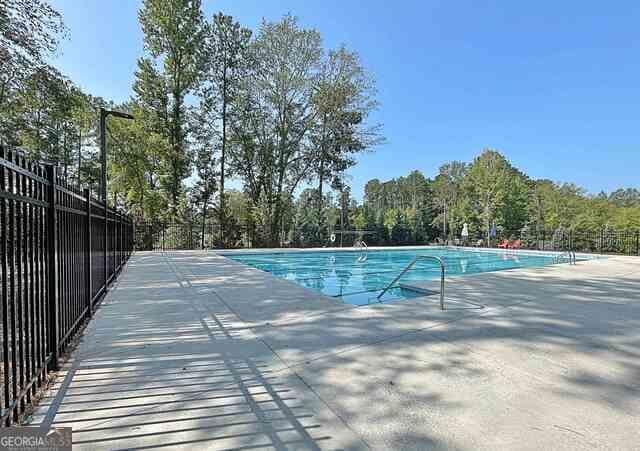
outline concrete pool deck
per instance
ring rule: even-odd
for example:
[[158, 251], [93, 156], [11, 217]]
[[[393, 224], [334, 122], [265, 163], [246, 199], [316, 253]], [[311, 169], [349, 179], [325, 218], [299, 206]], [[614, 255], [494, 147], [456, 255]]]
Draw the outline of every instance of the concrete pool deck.
[[565, 265], [503, 271], [447, 280], [445, 312], [439, 309], [437, 296], [359, 307], [350, 306], [213, 253], [191, 252], [149, 253], [137, 252], [85, 331], [82, 341], [34, 415], [34, 424], [74, 427], [74, 449], [369, 449], [487, 449], [638, 449], [640, 445], [640, 257], [614, 257]]

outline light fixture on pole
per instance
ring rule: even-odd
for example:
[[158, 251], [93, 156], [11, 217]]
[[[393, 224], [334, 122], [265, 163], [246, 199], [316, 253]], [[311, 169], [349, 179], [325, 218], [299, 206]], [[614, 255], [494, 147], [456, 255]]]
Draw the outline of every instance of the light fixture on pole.
[[106, 120], [108, 116], [112, 116], [131, 120], [135, 118], [127, 113], [117, 111], [107, 110], [101, 107], [99, 111], [100, 115], [100, 121], [99, 125], [100, 131], [100, 142], [101, 164], [101, 188], [100, 192], [101, 198], [106, 204], [107, 198], [107, 159], [106, 136]]

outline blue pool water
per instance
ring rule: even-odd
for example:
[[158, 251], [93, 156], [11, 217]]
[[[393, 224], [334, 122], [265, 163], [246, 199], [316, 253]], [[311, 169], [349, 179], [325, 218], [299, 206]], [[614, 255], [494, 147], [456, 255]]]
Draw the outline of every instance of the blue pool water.
[[[445, 262], [447, 276], [472, 274], [516, 268], [545, 266], [556, 263], [556, 258], [552, 255], [499, 252], [475, 251], [445, 248], [427, 248], [406, 250], [369, 250], [366, 254], [361, 251], [344, 251], [330, 252], [324, 251], [235, 254], [225, 255], [230, 259], [270, 273], [277, 277], [293, 281], [303, 286], [333, 297], [341, 298], [346, 303], [360, 305], [376, 302], [378, 294], [418, 255], [430, 255], [442, 257]], [[436, 279], [440, 278], [440, 266], [435, 260], [421, 260], [401, 279], [400, 283], [414, 281]], [[386, 293], [382, 300], [403, 299], [420, 296], [420, 294], [407, 289], [393, 288]]]

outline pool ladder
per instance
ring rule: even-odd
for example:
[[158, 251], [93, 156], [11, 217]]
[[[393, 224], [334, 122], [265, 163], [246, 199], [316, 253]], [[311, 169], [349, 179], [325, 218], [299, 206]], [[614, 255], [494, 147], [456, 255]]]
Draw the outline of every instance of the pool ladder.
[[575, 251], [567, 251], [563, 253], [556, 256], [556, 262], [559, 263], [563, 257], [567, 257], [569, 260], [569, 264], [572, 265], [576, 265], [577, 260]]
[[363, 253], [358, 257], [357, 261], [360, 262], [364, 262], [367, 260], [368, 256], [367, 254], [368, 248], [367, 244], [363, 241], [357, 241], [354, 245], [354, 247], [361, 249], [363, 249]]
[[440, 257], [429, 255], [417, 255], [398, 275], [377, 297], [378, 300], [380, 300], [386, 292], [402, 278], [418, 261], [423, 259], [427, 260], [435, 260], [440, 264], [441, 272], [440, 295], [440, 306], [441, 310], [445, 310], [444, 301], [445, 272], [445, 265], [444, 260]]

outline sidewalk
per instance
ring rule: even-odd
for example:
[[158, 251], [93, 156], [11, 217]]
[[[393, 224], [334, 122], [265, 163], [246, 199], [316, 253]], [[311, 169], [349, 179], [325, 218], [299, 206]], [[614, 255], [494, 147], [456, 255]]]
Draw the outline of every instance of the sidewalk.
[[339, 420], [314, 393], [281, 363], [266, 345], [259, 341], [217, 298], [197, 296], [161, 254], [135, 254], [115, 287], [110, 293], [86, 331], [80, 346], [63, 370], [51, 394], [43, 400], [34, 419], [35, 424], [73, 427], [74, 449], [146, 449], [164, 447], [189, 450], [198, 449], [366, 449], [366, 445]]

